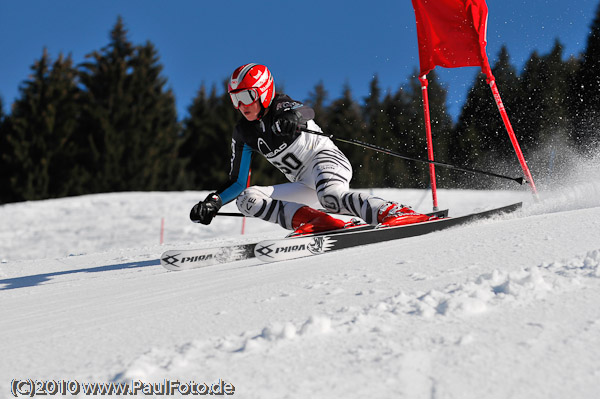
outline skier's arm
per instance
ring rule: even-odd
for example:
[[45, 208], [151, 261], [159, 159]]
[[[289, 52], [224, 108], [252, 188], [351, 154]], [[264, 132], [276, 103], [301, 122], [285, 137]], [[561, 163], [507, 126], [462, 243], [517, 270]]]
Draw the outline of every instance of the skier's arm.
[[243, 144], [243, 146], [237, 146], [235, 141], [232, 141], [232, 148], [233, 150], [229, 183], [224, 187], [217, 191], [217, 193], [222, 200], [223, 204], [228, 203], [237, 198], [238, 195], [246, 188], [249, 174], [252, 155], [252, 149], [247, 144]]
[[232, 141], [232, 152], [230, 178], [229, 182], [221, 189], [215, 192], [209, 194], [205, 200], [200, 202], [193, 207], [190, 213], [190, 219], [194, 222], [208, 225], [216, 215], [221, 207], [225, 204], [233, 200], [246, 188], [249, 173], [252, 154], [252, 149], [245, 143], [237, 144], [234, 138]]

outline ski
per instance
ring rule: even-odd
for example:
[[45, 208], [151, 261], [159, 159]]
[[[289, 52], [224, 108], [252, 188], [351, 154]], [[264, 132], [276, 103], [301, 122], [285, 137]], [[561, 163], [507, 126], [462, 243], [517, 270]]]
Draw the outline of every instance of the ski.
[[244, 244], [201, 249], [181, 250], [170, 250], [165, 252], [161, 255], [160, 262], [162, 266], [171, 271], [179, 271], [209, 266], [222, 263], [226, 263], [254, 257], [254, 249], [257, 243]]
[[422, 235], [457, 226], [483, 218], [487, 218], [501, 214], [516, 211], [522, 207], [522, 202], [511, 205], [452, 218], [444, 218], [431, 221], [400, 226], [378, 228], [366, 230], [342, 232], [335, 234], [322, 234], [261, 241], [254, 248], [254, 256], [262, 261], [269, 262], [287, 260], [316, 255], [342, 249], [388, 241]]
[[453, 218], [446, 218], [449, 211], [443, 210], [428, 214], [439, 216], [438, 220], [402, 226], [382, 228], [376, 228], [370, 225], [360, 225], [347, 229], [343, 229], [307, 235], [260, 241], [260, 242], [199, 249], [183, 250], [170, 250], [163, 253], [160, 258], [161, 265], [170, 271], [181, 271], [237, 261], [256, 257], [262, 261], [271, 262], [315, 255], [340, 249], [421, 235], [455, 226], [483, 218], [514, 211], [521, 207], [523, 203], [516, 203], [511, 205]]
[[[161, 265], [167, 269], [173, 271], [179, 271], [204, 267], [246, 259], [255, 257], [255, 248], [258, 243], [250, 243], [245, 244], [198, 249], [182, 250], [172, 250], [166, 251], [161, 255], [160, 260]], [[353, 231], [362, 231], [374, 229], [374, 226], [362, 224], [349, 228]], [[427, 213], [431, 216], [447, 217], [448, 213], [448, 209]], [[318, 233], [319, 236], [325, 234], [332, 235], [347, 232], [347, 229], [340, 229], [340, 230]], [[300, 237], [310, 237], [305, 235]], [[312, 237], [317, 235], [309, 235]]]

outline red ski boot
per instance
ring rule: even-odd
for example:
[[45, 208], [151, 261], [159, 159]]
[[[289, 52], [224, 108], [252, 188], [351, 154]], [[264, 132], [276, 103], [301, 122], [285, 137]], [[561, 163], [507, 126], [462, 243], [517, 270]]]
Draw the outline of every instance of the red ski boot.
[[345, 228], [346, 222], [342, 220], [334, 218], [326, 213], [306, 206], [305, 206], [297, 210], [292, 219], [292, 227], [295, 231], [290, 235], [294, 236]]
[[439, 219], [438, 217], [417, 213], [409, 207], [394, 203], [388, 203], [381, 207], [378, 214], [378, 219], [379, 227], [387, 227], [405, 225]]

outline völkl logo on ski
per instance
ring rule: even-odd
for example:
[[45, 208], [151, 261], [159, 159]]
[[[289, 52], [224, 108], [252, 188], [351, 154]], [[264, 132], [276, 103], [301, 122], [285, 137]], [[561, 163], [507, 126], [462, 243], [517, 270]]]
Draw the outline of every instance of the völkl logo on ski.
[[320, 254], [330, 249], [335, 241], [328, 237], [314, 237], [311, 243], [308, 244], [307, 249], [313, 254]]
[[277, 242], [269, 241], [265, 241], [256, 245], [255, 250], [256, 256], [264, 260], [276, 261], [279, 260], [292, 259], [301, 256], [305, 256], [321, 254], [331, 249], [336, 240], [327, 236], [318, 236], [314, 237], [301, 237], [285, 240], [277, 240]]

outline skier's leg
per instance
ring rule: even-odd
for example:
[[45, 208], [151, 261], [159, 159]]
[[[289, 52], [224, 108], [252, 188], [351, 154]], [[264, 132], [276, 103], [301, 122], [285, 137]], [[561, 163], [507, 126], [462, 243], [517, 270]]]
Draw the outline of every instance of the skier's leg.
[[271, 196], [277, 200], [296, 202], [308, 205], [298, 209], [293, 215], [291, 225], [297, 234], [302, 234], [339, 229], [344, 227], [346, 223], [345, 221], [335, 218], [317, 209], [322, 207], [314, 189], [310, 188], [299, 182], [287, 183], [273, 186], [274, 190]]
[[346, 156], [332, 143], [329, 147], [321, 151], [316, 155], [311, 165], [312, 171], [311, 177], [314, 183], [318, 198], [322, 206], [328, 211], [335, 213], [339, 213], [353, 215], [362, 219], [369, 224], [377, 224], [377, 213], [379, 209], [388, 202], [380, 198], [366, 194], [350, 191], [349, 184], [352, 177], [352, 167]]
[[[300, 183], [286, 183], [281, 185], [263, 187], [255, 186], [247, 188], [237, 197], [236, 204], [240, 212], [247, 216], [256, 217], [273, 223], [277, 223], [284, 228], [296, 230], [300, 233], [307, 233], [335, 229], [343, 227], [345, 222], [334, 218], [327, 214], [310, 207], [304, 204], [319, 204], [315, 191]], [[293, 198], [297, 201], [286, 200]]]
[[305, 206], [304, 204], [293, 202], [275, 199], [271, 196], [274, 190], [273, 186], [261, 187], [257, 186], [253, 186], [245, 189], [236, 199], [236, 204], [240, 212], [246, 216], [255, 217], [274, 223], [277, 223], [285, 229], [292, 229], [292, 219], [297, 210]]
[[319, 200], [325, 209], [331, 212], [348, 214], [356, 216], [364, 220], [367, 224], [376, 225], [381, 223], [389, 226], [412, 223], [429, 220], [428, 216], [416, 213], [406, 206], [374, 196], [363, 193], [350, 191], [349, 185], [352, 175], [351, 165], [343, 153], [333, 145], [319, 152], [312, 163], [312, 175]]

